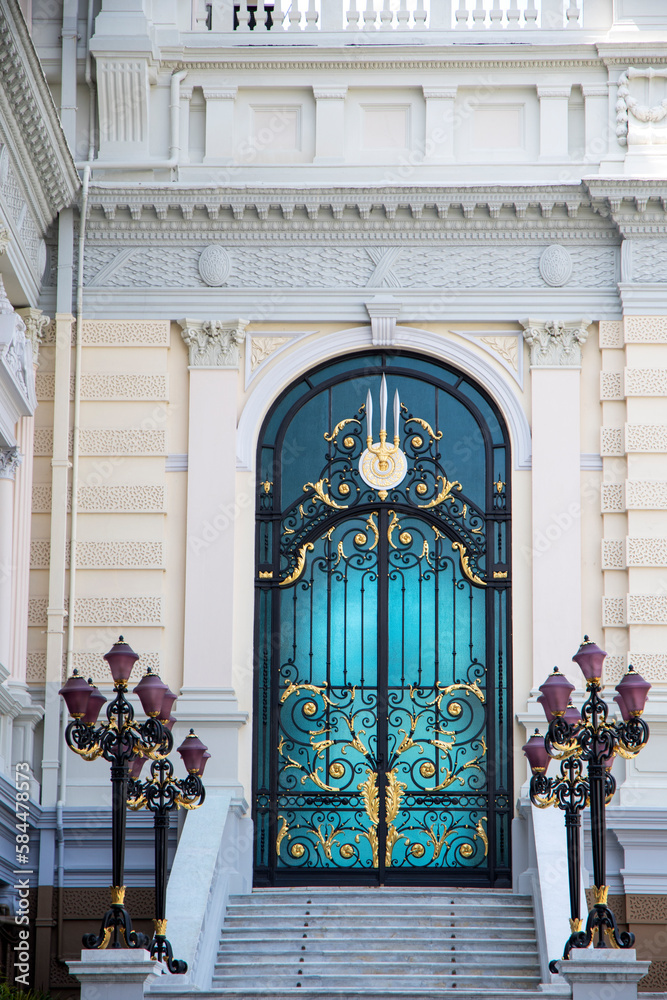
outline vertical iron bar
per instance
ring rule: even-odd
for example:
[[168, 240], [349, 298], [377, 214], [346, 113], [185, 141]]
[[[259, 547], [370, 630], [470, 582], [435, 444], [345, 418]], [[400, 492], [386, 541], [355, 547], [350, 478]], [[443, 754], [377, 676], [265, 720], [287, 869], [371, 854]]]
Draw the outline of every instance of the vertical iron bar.
[[579, 921], [581, 904], [580, 897], [580, 833], [581, 825], [580, 810], [570, 807], [566, 811], [565, 817], [568, 863], [568, 870], [570, 905], [571, 921]]
[[386, 507], [380, 507], [378, 520], [380, 537], [378, 548], [378, 579], [377, 583], [378, 629], [377, 672], [376, 678], [377, 690], [377, 751], [379, 807], [378, 842], [378, 875], [380, 884], [384, 883], [386, 872], [386, 768], [388, 764], [388, 724], [389, 702], [388, 677], [388, 519]]

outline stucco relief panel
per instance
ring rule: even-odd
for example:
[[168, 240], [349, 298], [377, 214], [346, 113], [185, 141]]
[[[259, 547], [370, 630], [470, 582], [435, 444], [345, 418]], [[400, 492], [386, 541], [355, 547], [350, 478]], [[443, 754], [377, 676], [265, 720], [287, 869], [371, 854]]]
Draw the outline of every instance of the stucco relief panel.
[[[266, 242], [262, 245], [228, 247], [230, 270], [223, 287], [252, 288], [287, 287], [407, 288], [456, 287], [548, 287], [540, 272], [539, 264], [542, 248], [538, 246], [483, 245], [429, 246], [414, 244], [408, 249], [389, 246], [366, 247], [346, 245], [343, 235], [339, 245], [318, 245], [310, 241], [308, 246]], [[105, 287], [207, 287], [199, 271], [200, 247], [149, 246], [119, 249], [111, 260], [109, 247], [91, 243], [87, 252], [86, 285]], [[569, 250], [574, 268], [567, 287], [609, 287], [615, 282], [616, 248], [585, 246]]]

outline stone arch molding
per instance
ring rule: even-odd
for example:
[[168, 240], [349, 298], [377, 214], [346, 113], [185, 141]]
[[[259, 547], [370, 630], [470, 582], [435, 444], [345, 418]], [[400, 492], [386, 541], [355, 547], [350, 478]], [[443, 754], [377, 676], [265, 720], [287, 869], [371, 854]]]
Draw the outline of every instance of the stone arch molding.
[[[262, 421], [270, 406], [284, 388], [298, 376], [318, 364], [349, 352], [367, 349], [372, 346], [370, 325], [326, 335], [308, 344], [302, 344], [297, 351], [284, 353], [256, 385], [242, 411], [237, 430], [237, 469], [251, 472], [255, 465], [257, 439]], [[397, 326], [391, 347], [404, 348], [451, 362], [478, 381], [494, 399], [507, 422], [511, 437], [514, 469], [518, 471], [531, 469], [531, 434], [528, 420], [513, 389], [495, 368], [463, 343], [446, 339], [439, 334], [419, 329]]]

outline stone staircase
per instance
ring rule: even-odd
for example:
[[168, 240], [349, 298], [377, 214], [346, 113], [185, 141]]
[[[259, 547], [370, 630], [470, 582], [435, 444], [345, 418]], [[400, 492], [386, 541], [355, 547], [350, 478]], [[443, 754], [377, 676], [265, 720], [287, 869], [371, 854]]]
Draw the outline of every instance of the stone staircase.
[[415, 999], [427, 995], [467, 1000], [545, 996], [539, 989], [540, 972], [531, 899], [507, 891], [392, 888], [319, 888], [254, 890], [250, 895], [231, 897], [224, 923], [212, 986], [215, 992], [238, 997], [281, 997], [299, 990], [313, 997], [384, 997], [392, 995]]

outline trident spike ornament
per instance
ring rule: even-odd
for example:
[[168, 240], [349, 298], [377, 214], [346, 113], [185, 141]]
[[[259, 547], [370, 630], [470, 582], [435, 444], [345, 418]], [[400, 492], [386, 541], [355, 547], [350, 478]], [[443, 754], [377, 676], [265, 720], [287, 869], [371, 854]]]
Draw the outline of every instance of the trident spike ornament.
[[377, 490], [380, 500], [386, 500], [389, 489], [401, 484], [407, 473], [407, 462], [406, 457], [400, 446], [399, 426], [400, 408], [399, 390], [395, 390], [393, 411], [394, 423], [394, 434], [393, 445], [387, 443], [386, 419], [387, 415], [387, 388], [386, 379], [383, 374], [380, 390], [380, 421], [379, 442], [373, 443], [373, 413], [371, 391], [367, 393], [366, 406], [367, 446], [359, 460], [359, 472], [362, 479], [367, 485]]

